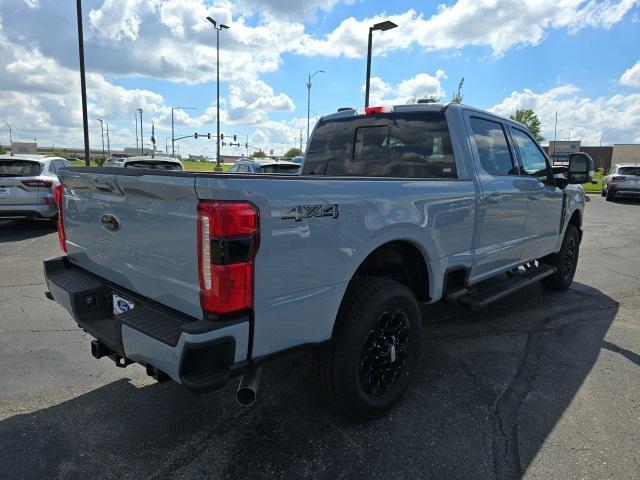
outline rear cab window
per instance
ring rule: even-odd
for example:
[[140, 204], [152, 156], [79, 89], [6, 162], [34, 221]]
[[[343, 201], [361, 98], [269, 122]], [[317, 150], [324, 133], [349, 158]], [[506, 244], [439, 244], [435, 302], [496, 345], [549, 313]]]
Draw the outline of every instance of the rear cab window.
[[38, 162], [16, 159], [0, 159], [0, 177], [11, 177], [34, 176], [40, 175], [42, 171], [42, 165]]
[[501, 123], [477, 117], [470, 117], [470, 123], [480, 163], [483, 169], [489, 174], [494, 176], [519, 175], [519, 170], [514, 162], [504, 128]]
[[458, 177], [448, 128], [443, 112], [397, 112], [378, 115], [336, 118], [321, 122], [315, 129], [303, 166], [303, 175], [415, 178], [454, 179]]

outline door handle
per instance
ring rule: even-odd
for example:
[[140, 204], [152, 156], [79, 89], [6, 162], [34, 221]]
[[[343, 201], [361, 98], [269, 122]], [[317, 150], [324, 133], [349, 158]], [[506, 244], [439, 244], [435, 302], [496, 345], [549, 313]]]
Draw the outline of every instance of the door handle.
[[510, 196], [510, 195], [494, 193], [485, 196], [485, 202], [488, 204], [495, 204], [499, 203], [503, 201], [509, 200]]
[[535, 201], [541, 198], [542, 196], [542, 194], [538, 192], [534, 193], [530, 193], [528, 198], [533, 201]]

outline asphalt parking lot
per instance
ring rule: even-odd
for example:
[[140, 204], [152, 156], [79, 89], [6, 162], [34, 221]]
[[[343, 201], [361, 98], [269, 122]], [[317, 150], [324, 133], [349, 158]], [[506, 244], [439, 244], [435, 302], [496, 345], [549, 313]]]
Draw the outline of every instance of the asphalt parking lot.
[[119, 370], [109, 359], [95, 360], [90, 356], [88, 336], [79, 330], [61, 307], [46, 299], [40, 261], [59, 252], [55, 230], [45, 223], [0, 221], [0, 463], [4, 478], [303, 478], [541, 478], [640, 478], [640, 202], [608, 202], [596, 195], [586, 207], [585, 232], [576, 280], [568, 292], [550, 294], [537, 285], [477, 314], [442, 306], [426, 307], [422, 367], [400, 405], [383, 419], [361, 424], [347, 423], [327, 410], [316, 393], [308, 356], [300, 354], [275, 361], [265, 371], [257, 405], [247, 410], [236, 406], [234, 399], [236, 382], [213, 394], [195, 397], [173, 383], [155, 384], [138, 365]]

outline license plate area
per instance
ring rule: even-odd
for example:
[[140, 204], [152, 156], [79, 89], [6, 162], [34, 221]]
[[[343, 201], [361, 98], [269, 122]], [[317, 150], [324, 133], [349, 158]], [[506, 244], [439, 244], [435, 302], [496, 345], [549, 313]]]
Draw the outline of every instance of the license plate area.
[[9, 187], [0, 187], [0, 197], [7, 196], [9, 196], [11, 193], [11, 188]]
[[116, 293], [112, 293], [113, 314], [116, 315], [122, 314], [131, 310], [135, 309], [135, 303], [132, 301]]

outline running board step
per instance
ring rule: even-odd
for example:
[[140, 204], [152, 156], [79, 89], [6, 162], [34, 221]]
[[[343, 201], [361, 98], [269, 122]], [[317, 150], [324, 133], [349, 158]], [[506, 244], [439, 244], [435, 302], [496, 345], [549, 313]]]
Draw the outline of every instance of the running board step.
[[472, 293], [459, 299], [459, 303], [463, 306], [472, 310], [477, 310], [482, 308], [489, 304], [507, 296], [540, 280], [555, 273], [555, 267], [544, 265], [531, 269], [523, 273], [518, 274], [509, 280], [496, 285], [492, 285], [488, 287]]

